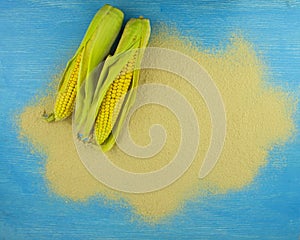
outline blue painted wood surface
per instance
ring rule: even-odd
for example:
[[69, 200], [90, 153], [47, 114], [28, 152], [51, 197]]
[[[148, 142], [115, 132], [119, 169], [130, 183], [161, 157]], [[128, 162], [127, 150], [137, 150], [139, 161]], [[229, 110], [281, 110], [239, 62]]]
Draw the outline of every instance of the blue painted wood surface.
[[[113, 205], [104, 205], [97, 199], [92, 199], [87, 203], [65, 203], [65, 199], [50, 193], [43, 177], [43, 156], [32, 155], [27, 148], [19, 142], [15, 128], [12, 123], [14, 113], [26, 105], [31, 98], [51, 81], [51, 76], [58, 72], [58, 67], [65, 63], [76, 49], [93, 15], [106, 2], [73, 0], [63, 1], [17, 1], [1, 1], [0, 6], [0, 135], [1, 148], [0, 153], [0, 239], [153, 239], [183, 239], [300, 239], [300, 139], [298, 134], [292, 143], [288, 143], [284, 148], [284, 152], [279, 154], [275, 149], [271, 154], [270, 160], [280, 157], [286, 157], [286, 166], [278, 168], [273, 164], [268, 164], [260, 173], [252, 185], [241, 191], [228, 194], [224, 196], [212, 196], [204, 204], [189, 202], [183, 211], [164, 224], [153, 226], [138, 222], [132, 222], [129, 211]], [[276, 1], [197, 1], [167, 0], [161, 1], [153, 0], [147, 3], [143, 1], [111, 1], [110, 4], [120, 8], [126, 13], [126, 19], [142, 15], [151, 19], [152, 23], [166, 22], [175, 24], [182, 33], [200, 39], [206, 47], [214, 47], [227, 41], [232, 33], [240, 30], [262, 55], [265, 59], [273, 75], [272, 84], [282, 86], [288, 90], [299, 92], [300, 60], [300, 2], [296, 0]], [[296, 117], [298, 126], [300, 120], [298, 111]]]

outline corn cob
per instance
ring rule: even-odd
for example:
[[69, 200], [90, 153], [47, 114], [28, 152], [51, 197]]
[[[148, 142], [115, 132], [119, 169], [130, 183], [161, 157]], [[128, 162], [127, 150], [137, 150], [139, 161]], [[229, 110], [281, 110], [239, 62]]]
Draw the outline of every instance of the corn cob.
[[74, 108], [76, 95], [84, 79], [89, 78], [90, 74], [107, 55], [119, 32], [123, 21], [124, 14], [118, 9], [108, 5], [105, 5], [97, 12], [92, 21], [78, 49], [72, 59], [68, 63], [64, 72], [58, 88], [58, 92], [54, 108], [54, 112], [45, 116], [48, 122], [62, 120], [68, 117], [72, 114]]
[[68, 81], [66, 81], [67, 85], [67, 87], [63, 90], [65, 91], [60, 91], [59, 90], [57, 99], [55, 103], [54, 112], [57, 120], [58, 119], [63, 119], [71, 115], [74, 106], [76, 93], [77, 91], [76, 87], [79, 74], [79, 70], [81, 59], [81, 54], [77, 54], [79, 55], [76, 58], [76, 60]]
[[103, 151], [108, 151], [115, 144], [115, 139], [119, 132], [126, 115], [134, 101], [139, 77], [139, 67], [143, 54], [143, 50], [147, 45], [150, 34], [150, 21], [141, 17], [137, 19], [131, 19], [126, 25], [114, 55], [107, 57], [100, 75], [94, 94], [92, 103], [89, 109], [80, 119], [85, 119], [83, 124], [78, 124], [78, 135], [83, 139], [90, 139], [92, 135], [97, 143], [101, 146]]
[[118, 76], [113, 82], [110, 86], [101, 104], [99, 112], [96, 120], [95, 127], [95, 137], [98, 144], [102, 144], [106, 140], [108, 136], [111, 132], [114, 125], [117, 119], [118, 114], [120, 111], [125, 95], [127, 92], [133, 76], [135, 58], [133, 58], [122, 70]]

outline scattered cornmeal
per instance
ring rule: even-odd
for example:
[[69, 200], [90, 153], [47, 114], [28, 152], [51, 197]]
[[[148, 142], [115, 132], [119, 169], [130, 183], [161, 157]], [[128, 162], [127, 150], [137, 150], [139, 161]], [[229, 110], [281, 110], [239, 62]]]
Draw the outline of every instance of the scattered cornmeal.
[[[211, 125], [209, 113], [204, 101], [190, 85], [180, 77], [164, 71], [147, 69], [142, 70], [139, 83], [159, 83], [168, 85], [177, 90], [184, 95], [194, 108], [200, 124], [201, 136], [201, 143], [195, 160], [184, 176], [173, 184], [159, 191], [142, 194], [131, 194], [113, 191], [93, 178], [84, 167], [77, 155], [72, 136], [71, 121], [69, 120], [55, 124], [49, 124], [40, 118], [45, 106], [49, 109], [53, 109], [54, 97], [50, 95], [42, 100], [45, 102], [27, 106], [20, 116], [20, 136], [30, 141], [35, 149], [47, 155], [45, 176], [52, 191], [61, 196], [77, 201], [87, 201], [91, 196], [100, 195], [107, 199], [113, 199], [117, 201], [124, 199], [133, 207], [135, 213], [146, 221], [156, 222], [180, 210], [186, 200], [196, 197], [204, 199], [208, 192], [216, 194], [225, 193], [230, 190], [239, 190], [251, 183], [261, 167], [267, 163], [268, 153], [275, 144], [283, 144], [294, 132], [294, 123], [292, 118], [295, 107], [292, 96], [277, 87], [273, 88], [264, 84], [266, 74], [264, 65], [257, 56], [251, 44], [239, 36], [234, 36], [225, 50], [214, 53], [209, 53], [185, 40], [172, 30], [163, 29], [152, 36], [150, 46], [169, 48], [182, 52], [190, 56], [200, 63], [209, 73], [220, 91], [226, 107], [227, 125], [227, 133], [226, 140], [222, 154], [214, 170], [203, 180], [198, 179], [198, 172], [208, 147], [211, 133]], [[135, 112], [130, 122], [130, 128], [131, 134], [137, 144], [146, 145], [150, 140], [148, 136], [149, 126], [157, 122], [163, 125], [168, 135], [166, 143], [162, 151], [145, 162], [127, 155], [115, 146], [107, 154], [110, 160], [121, 168], [135, 172], [145, 172], [161, 168], [171, 160], [176, 153], [180, 142], [180, 129], [176, 117], [168, 110], [163, 107], [155, 105], [146, 105]]]

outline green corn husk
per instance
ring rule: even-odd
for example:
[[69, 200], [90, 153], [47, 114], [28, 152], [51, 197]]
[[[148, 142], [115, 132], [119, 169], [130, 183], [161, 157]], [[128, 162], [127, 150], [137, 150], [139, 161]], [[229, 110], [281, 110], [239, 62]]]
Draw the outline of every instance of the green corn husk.
[[[115, 142], [116, 138], [120, 131], [123, 123], [129, 111], [135, 100], [140, 70], [139, 70], [145, 47], [147, 46], [150, 35], [150, 22], [147, 18], [130, 19], [126, 25], [114, 55], [112, 56], [108, 56], [102, 69], [95, 91], [89, 93], [93, 95], [93, 100], [87, 112], [82, 112], [81, 116], [74, 119], [79, 119], [82, 121], [75, 121], [76, 128], [81, 139], [91, 139], [93, 135], [93, 130], [97, 116], [98, 116], [101, 104], [105, 97], [110, 86], [119, 75], [126, 64], [134, 57], [135, 61], [131, 82], [125, 97], [122, 99], [120, 111], [117, 113], [117, 117], [113, 125], [113, 129], [103, 143], [98, 143], [101, 147], [103, 151], [107, 151], [111, 149]], [[95, 85], [93, 83], [86, 81], [82, 85]], [[76, 115], [77, 107], [75, 113]]]
[[[72, 114], [73, 109], [75, 102], [75, 97], [83, 81], [91, 76], [94, 70], [99, 64], [109, 53], [110, 49], [118, 35], [121, 28], [124, 16], [122, 11], [109, 5], [104, 5], [96, 14], [91, 22], [83, 39], [78, 49], [73, 57], [67, 64], [58, 87], [58, 94], [55, 105], [54, 112], [47, 116], [45, 116], [48, 122], [62, 120]], [[72, 97], [68, 98], [70, 93], [72, 93]], [[74, 73], [74, 68], [78, 69]], [[70, 79], [72, 79], [73, 83], [70, 83]], [[62, 113], [63, 109], [67, 112]], [[74, 78], [74, 74], [77, 76]], [[62, 99], [66, 99], [63, 102]], [[79, 102], [78, 104], [83, 104]]]

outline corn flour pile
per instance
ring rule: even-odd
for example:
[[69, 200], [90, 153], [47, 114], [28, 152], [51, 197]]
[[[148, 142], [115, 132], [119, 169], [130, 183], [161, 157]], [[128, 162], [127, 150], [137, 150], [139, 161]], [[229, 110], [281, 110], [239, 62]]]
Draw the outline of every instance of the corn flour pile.
[[[87, 201], [92, 197], [98, 196], [105, 199], [128, 203], [136, 214], [145, 221], [156, 222], [179, 211], [188, 199], [205, 199], [206, 194], [224, 194], [229, 191], [242, 189], [253, 181], [261, 169], [268, 161], [268, 153], [274, 146], [286, 142], [292, 135], [295, 129], [293, 118], [295, 107], [294, 99], [281, 89], [266, 84], [266, 68], [255, 52], [252, 45], [240, 36], [234, 36], [224, 50], [210, 52], [195, 45], [190, 41], [182, 37], [173, 29], [163, 28], [151, 37], [150, 47], [160, 47], [176, 50], [190, 56], [201, 64], [212, 77], [222, 96], [226, 108], [227, 132], [225, 144], [220, 158], [216, 166], [210, 174], [204, 179], [198, 179], [198, 173], [209, 144], [211, 133], [211, 125], [209, 112], [203, 99], [190, 84], [174, 74], [160, 70], [147, 69], [141, 71], [140, 84], [151, 83], [158, 83], [170, 86], [180, 92], [194, 108], [200, 125], [201, 139], [196, 158], [189, 169], [181, 178], [171, 185], [158, 191], [144, 194], [132, 194], [115, 191], [98, 182], [85, 168], [77, 155], [72, 136], [71, 119], [62, 122], [48, 123], [41, 118], [44, 110], [49, 111], [53, 108], [54, 100], [53, 94], [39, 98], [36, 102], [28, 105], [20, 115], [20, 135], [22, 140], [29, 141], [35, 150], [46, 155], [45, 174], [50, 189], [57, 194], [72, 201]], [[132, 137], [137, 144], [144, 145], [148, 144], [150, 140], [148, 132], [151, 125], [157, 123], [163, 125], [167, 133], [167, 140], [161, 152], [145, 161], [125, 154], [117, 146], [108, 152], [108, 157], [113, 163], [122, 168], [134, 172], [146, 172], [159, 169], [167, 164], [176, 153], [180, 142], [180, 129], [176, 117], [166, 108], [151, 104], [142, 107], [135, 112], [130, 121], [129, 129]]]

